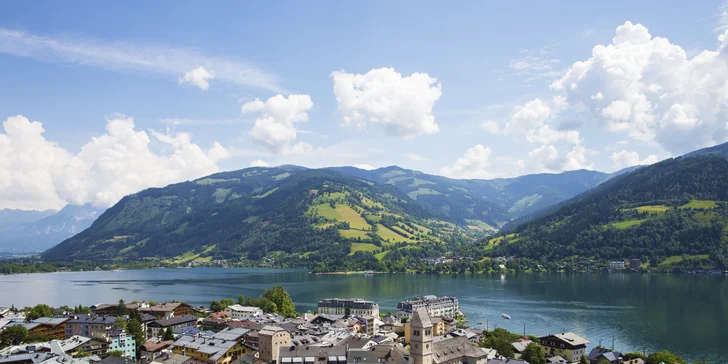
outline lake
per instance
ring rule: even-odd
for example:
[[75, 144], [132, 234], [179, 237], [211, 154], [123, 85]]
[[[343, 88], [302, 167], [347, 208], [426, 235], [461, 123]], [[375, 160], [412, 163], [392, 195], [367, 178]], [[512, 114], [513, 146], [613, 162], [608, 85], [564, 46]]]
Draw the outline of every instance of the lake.
[[[175, 299], [194, 305], [208, 305], [213, 300], [225, 297], [235, 298], [239, 294], [258, 297], [264, 289], [280, 283], [291, 295], [299, 312], [315, 308], [317, 300], [329, 297], [361, 297], [379, 302], [381, 312], [395, 311], [398, 301], [409, 297], [428, 294], [456, 296], [471, 325], [485, 328], [486, 319], [490, 328], [503, 327], [516, 332], [526, 331], [537, 336], [566, 331], [572, 331], [587, 338], [594, 345], [612, 346], [612, 339], [617, 350], [624, 352], [671, 350], [691, 361], [707, 361], [711, 363], [728, 363], [728, 279], [723, 276], [616, 274], [529, 274], [465, 276], [393, 275], [312, 275], [303, 270], [240, 268], [199, 268], [195, 269], [162, 269], [125, 271], [73, 272], [0, 276], [0, 306], [28, 306], [40, 303], [71, 306], [79, 304], [114, 303], [121, 299], [166, 301]], [[507, 321], [500, 317], [504, 312], [513, 318]]]

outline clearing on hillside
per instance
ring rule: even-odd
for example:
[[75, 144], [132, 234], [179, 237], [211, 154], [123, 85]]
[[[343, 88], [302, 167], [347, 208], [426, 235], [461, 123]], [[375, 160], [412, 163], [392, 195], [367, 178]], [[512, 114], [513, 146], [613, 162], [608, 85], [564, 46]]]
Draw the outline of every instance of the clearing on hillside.
[[712, 209], [717, 207], [717, 203], [715, 201], [711, 200], [693, 200], [688, 203], [679, 207], [682, 209]]
[[359, 251], [377, 251], [381, 248], [373, 244], [369, 243], [352, 243], [351, 246], [351, 250], [349, 255], [353, 255], [355, 253]]

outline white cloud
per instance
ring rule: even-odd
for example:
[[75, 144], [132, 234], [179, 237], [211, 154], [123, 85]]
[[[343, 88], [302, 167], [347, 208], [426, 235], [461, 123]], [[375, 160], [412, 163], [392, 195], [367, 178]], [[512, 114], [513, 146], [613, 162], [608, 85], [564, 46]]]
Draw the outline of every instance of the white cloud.
[[508, 66], [507, 76], [516, 76], [524, 79], [526, 83], [546, 78], [553, 79], [561, 75], [561, 73], [555, 69], [561, 61], [557, 58], [549, 57], [552, 52], [550, 45], [540, 49], [534, 50], [521, 50], [519, 57], [511, 60]]
[[425, 73], [415, 73], [405, 77], [391, 68], [372, 69], [365, 74], [354, 74], [338, 71], [332, 73], [334, 84], [333, 90], [337, 99], [338, 109], [341, 114], [341, 124], [363, 128], [370, 124], [383, 126], [392, 135], [405, 138], [411, 138], [421, 135], [438, 133], [439, 129], [432, 111], [434, 104], [442, 95], [441, 84], [434, 78]]
[[286, 92], [279, 84], [279, 78], [257, 66], [244, 61], [206, 55], [195, 49], [174, 47], [159, 45], [144, 45], [77, 37], [52, 37], [40, 36], [4, 28], [0, 28], [0, 53], [52, 62], [62, 62], [113, 70], [122, 70], [154, 73], [168, 75], [177, 78], [201, 66], [218, 80], [239, 86], [270, 90], [276, 92]]
[[480, 124], [480, 127], [488, 133], [490, 134], [497, 135], [501, 133], [501, 129], [499, 123], [496, 121], [492, 120], [488, 120]]
[[264, 161], [260, 159], [256, 159], [256, 160], [251, 161], [250, 166], [253, 167], [267, 167], [270, 165]]
[[242, 107], [242, 113], [260, 113], [249, 133], [255, 141], [269, 148], [273, 153], [280, 154], [290, 153], [295, 154], [301, 154], [313, 149], [309, 144], [301, 143], [291, 146], [291, 142], [297, 138], [297, 131], [294, 124], [308, 121], [308, 111], [314, 106], [309, 95], [290, 95], [286, 98], [280, 94], [269, 98], [265, 103], [258, 99], [245, 103]]
[[563, 92], [571, 106], [585, 108], [605, 130], [624, 133], [634, 139], [642, 141], [655, 141], [671, 154], [680, 154], [695, 149], [728, 141], [728, 61], [728, 48], [723, 47], [728, 40], [728, 32], [721, 35], [716, 50], [704, 50], [690, 57], [684, 49], [665, 38], [652, 36], [644, 25], [627, 22], [617, 28], [612, 44], [594, 46], [592, 56], [586, 60], [574, 63], [561, 79], [552, 84], [552, 88]]
[[360, 169], [367, 170], [373, 170], [378, 168], [370, 164], [354, 164], [353, 166]]
[[179, 84], [190, 84], [199, 88], [202, 90], [206, 90], [209, 88], [209, 84], [208, 80], [214, 78], [214, 75], [206, 69], [201, 66], [189, 71], [185, 73], [184, 76], [179, 79]]
[[516, 107], [514, 112], [510, 119], [506, 124], [505, 133], [518, 136], [523, 135], [528, 142], [541, 144], [545, 145], [563, 141], [573, 144], [580, 144], [582, 140], [578, 131], [574, 130], [562, 129], [560, 124], [554, 128], [548, 123], [553, 117], [556, 111], [559, 111], [565, 107], [565, 101], [559, 97], [555, 97], [552, 106], [538, 98]]
[[94, 138], [82, 147], [79, 153], [74, 154], [45, 139], [42, 135], [44, 131], [40, 122], [31, 122], [23, 116], [7, 118], [3, 125], [6, 134], [0, 134], [0, 208], [44, 209], [61, 207], [67, 203], [76, 204], [90, 203], [101, 208], [111, 206], [124, 196], [149, 187], [160, 187], [168, 184], [195, 178], [218, 171], [217, 161], [229, 157], [228, 151], [217, 142], [207, 151], [191, 142], [191, 136], [186, 133], [171, 134], [152, 132], [154, 139], [167, 149], [167, 153], [156, 153], [149, 148], [152, 140], [146, 132], [134, 130], [133, 119], [121, 116], [108, 120], [106, 133]]
[[530, 142], [544, 144], [553, 144], [562, 140], [572, 144], [580, 144], [581, 140], [578, 131], [570, 130], [562, 131], [553, 129], [548, 125], [542, 125], [540, 128], [529, 130], [526, 135], [526, 139]]
[[429, 159], [421, 155], [414, 153], [404, 153], [403, 156], [408, 159], [414, 161], [425, 161]]
[[638, 153], [633, 151], [622, 150], [622, 151], [611, 154], [611, 158], [613, 162], [613, 166], [615, 170], [620, 170], [624, 168], [639, 165], [648, 165], [653, 164], [658, 162], [658, 157], [653, 154], [648, 156], [641, 160]]
[[516, 130], [523, 131], [539, 127], [544, 124], [544, 123], [551, 114], [551, 110], [548, 105], [538, 98], [537, 98], [526, 103], [526, 104], [517, 106], [515, 111], [506, 127], [506, 131], [510, 132]]
[[494, 173], [490, 170], [492, 165], [490, 160], [492, 153], [492, 149], [489, 147], [485, 147], [478, 143], [476, 146], [468, 149], [462, 157], [457, 159], [455, 163], [451, 166], [446, 166], [441, 168], [440, 173], [445, 176], [453, 178], [480, 178], [478, 179], [492, 178]]
[[588, 162], [587, 155], [591, 152], [582, 146], [578, 145], [574, 146], [566, 155], [562, 155], [553, 145], [543, 145], [529, 152], [527, 161], [523, 162], [524, 172], [528, 174], [533, 173], [549, 172], [556, 173], [570, 170], [587, 169], [593, 169], [593, 164]]

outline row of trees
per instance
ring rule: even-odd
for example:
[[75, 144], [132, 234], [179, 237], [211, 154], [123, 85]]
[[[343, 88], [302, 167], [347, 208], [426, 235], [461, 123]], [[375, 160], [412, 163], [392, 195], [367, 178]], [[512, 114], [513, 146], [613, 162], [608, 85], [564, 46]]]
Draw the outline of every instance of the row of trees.
[[[271, 313], [276, 313], [286, 317], [294, 317], [297, 315], [294, 304], [287, 291], [279, 285], [277, 285], [269, 289], [266, 289], [262, 295], [258, 298], [244, 297], [241, 293], [237, 297], [237, 303], [241, 305], [261, 308], [264, 312]], [[231, 298], [222, 298], [224, 299], [212, 301], [210, 305], [211, 312], [222, 312], [225, 308], [235, 304], [235, 301]]]

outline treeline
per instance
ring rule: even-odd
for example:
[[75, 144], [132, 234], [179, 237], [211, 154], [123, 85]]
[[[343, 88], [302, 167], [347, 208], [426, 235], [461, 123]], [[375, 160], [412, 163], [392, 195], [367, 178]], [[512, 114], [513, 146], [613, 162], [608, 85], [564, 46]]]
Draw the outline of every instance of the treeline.
[[[239, 294], [237, 297], [237, 303], [244, 306], [257, 307], [267, 313], [274, 313], [279, 314], [285, 317], [295, 317], [298, 315], [295, 309], [295, 305], [291, 299], [287, 291], [278, 284], [272, 288], [266, 289], [262, 295], [257, 298], [245, 297]], [[234, 305], [235, 301], [231, 298], [222, 298], [224, 299], [212, 301], [210, 305], [210, 310], [214, 312], [219, 312], [230, 306]]]

